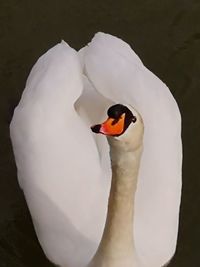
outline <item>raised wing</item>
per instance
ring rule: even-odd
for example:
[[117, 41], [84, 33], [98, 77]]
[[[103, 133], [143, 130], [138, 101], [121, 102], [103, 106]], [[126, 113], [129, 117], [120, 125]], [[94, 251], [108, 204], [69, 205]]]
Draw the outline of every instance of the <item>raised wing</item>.
[[85, 52], [85, 71], [90, 80], [100, 94], [116, 103], [129, 104], [136, 108], [140, 113], [144, 121], [145, 130], [144, 139], [144, 150], [142, 158], [137, 191], [136, 196], [135, 219], [134, 232], [137, 251], [147, 266], [159, 267], [166, 263], [173, 256], [176, 246], [178, 226], [182, 179], [181, 178], [182, 154], [181, 131], [181, 121], [179, 109], [172, 95], [166, 85], [162, 82], [144, 66], [139, 58], [127, 44], [121, 40], [108, 34], [97, 33]]
[[[12, 142], [16, 161], [20, 186], [24, 192], [38, 238], [45, 253], [49, 259], [60, 266], [84, 266], [94, 254], [101, 236], [105, 220], [107, 202], [110, 180], [102, 171], [100, 163], [100, 157], [94, 137], [86, 121], [81, 118], [74, 108], [75, 101], [77, 110], [81, 113], [78, 99], [83, 89], [82, 71], [77, 52], [70, 48], [66, 43], [62, 42], [51, 49], [38, 60], [31, 72], [20, 102], [16, 109], [10, 126]], [[91, 102], [86, 99], [85, 104], [90, 106]], [[97, 105], [92, 114], [98, 111]]]

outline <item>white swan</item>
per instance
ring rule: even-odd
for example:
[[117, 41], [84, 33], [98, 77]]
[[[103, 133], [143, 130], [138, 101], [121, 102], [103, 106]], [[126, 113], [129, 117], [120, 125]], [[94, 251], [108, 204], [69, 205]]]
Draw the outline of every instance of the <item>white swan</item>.
[[109, 148], [105, 137], [93, 135], [89, 127], [102, 119], [105, 115], [107, 108], [116, 103], [129, 104], [137, 109], [142, 117], [145, 125], [144, 146], [139, 173], [137, 190], [134, 208], [134, 234], [135, 248], [139, 257], [146, 267], [159, 267], [163, 265], [173, 256], [176, 246], [181, 188], [181, 166], [182, 162], [181, 129], [181, 123], [180, 114], [176, 103], [168, 89], [158, 78], [145, 68], [140, 60], [127, 44], [119, 39], [99, 32], [93, 39], [91, 43], [78, 54], [64, 42], [57, 45], [40, 58], [33, 68], [29, 77], [20, 102], [15, 111], [11, 124], [11, 137], [17, 166], [19, 183], [24, 192], [38, 238], [45, 253], [49, 259], [60, 266], [81, 267], [87, 265], [95, 253], [102, 235], [106, 217], [106, 210], [110, 184], [111, 172], [109, 154]]

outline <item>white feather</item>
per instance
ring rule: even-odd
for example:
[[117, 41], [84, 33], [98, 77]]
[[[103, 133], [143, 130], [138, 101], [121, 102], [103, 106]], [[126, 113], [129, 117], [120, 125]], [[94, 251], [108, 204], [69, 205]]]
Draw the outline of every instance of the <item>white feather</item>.
[[107, 34], [97, 33], [85, 53], [85, 67], [87, 75], [97, 90], [105, 97], [115, 102], [132, 105], [139, 111], [143, 118], [145, 130], [144, 139], [144, 147], [139, 176], [136, 198], [134, 234], [137, 251], [141, 257], [148, 266], [158, 267], [163, 265], [173, 256], [176, 246], [178, 227], [179, 211], [181, 192], [181, 173], [182, 155], [181, 132], [181, 122], [180, 113], [177, 105], [167, 86], [145, 67], [134, 52], [122, 40]]

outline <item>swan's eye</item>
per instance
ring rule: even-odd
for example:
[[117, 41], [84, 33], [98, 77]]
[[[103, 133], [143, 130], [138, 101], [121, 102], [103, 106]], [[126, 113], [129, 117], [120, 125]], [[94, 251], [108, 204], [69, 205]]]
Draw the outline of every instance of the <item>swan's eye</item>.
[[137, 120], [138, 119], [134, 116], [133, 115], [132, 121], [134, 124]]

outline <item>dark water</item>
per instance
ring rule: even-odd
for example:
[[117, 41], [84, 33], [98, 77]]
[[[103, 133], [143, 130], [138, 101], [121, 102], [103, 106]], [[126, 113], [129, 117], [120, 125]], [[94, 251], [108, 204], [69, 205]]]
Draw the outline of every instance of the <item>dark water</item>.
[[16, 170], [9, 138], [8, 126], [11, 107], [19, 101], [26, 79], [31, 67], [39, 56], [62, 39], [66, 40], [72, 47], [78, 49], [85, 45], [97, 31], [104, 31], [120, 37], [129, 43], [143, 60], [144, 64], [165, 82], [169, 86], [179, 105], [183, 120], [183, 129], [182, 133], [184, 149], [183, 172], [183, 190], [178, 243], [176, 254], [169, 267], [200, 267], [200, 177], [198, 170], [200, 163], [200, 118], [199, 102], [200, 90], [200, 0], [195, 0], [133, 0], [125, 1], [58, 0], [31, 1], [27, 0], [0, 0], [0, 90], [1, 94], [0, 101], [0, 153], [1, 157], [0, 166], [0, 267], [48, 267], [52, 266], [46, 259], [37, 241], [23, 196], [17, 184]]

